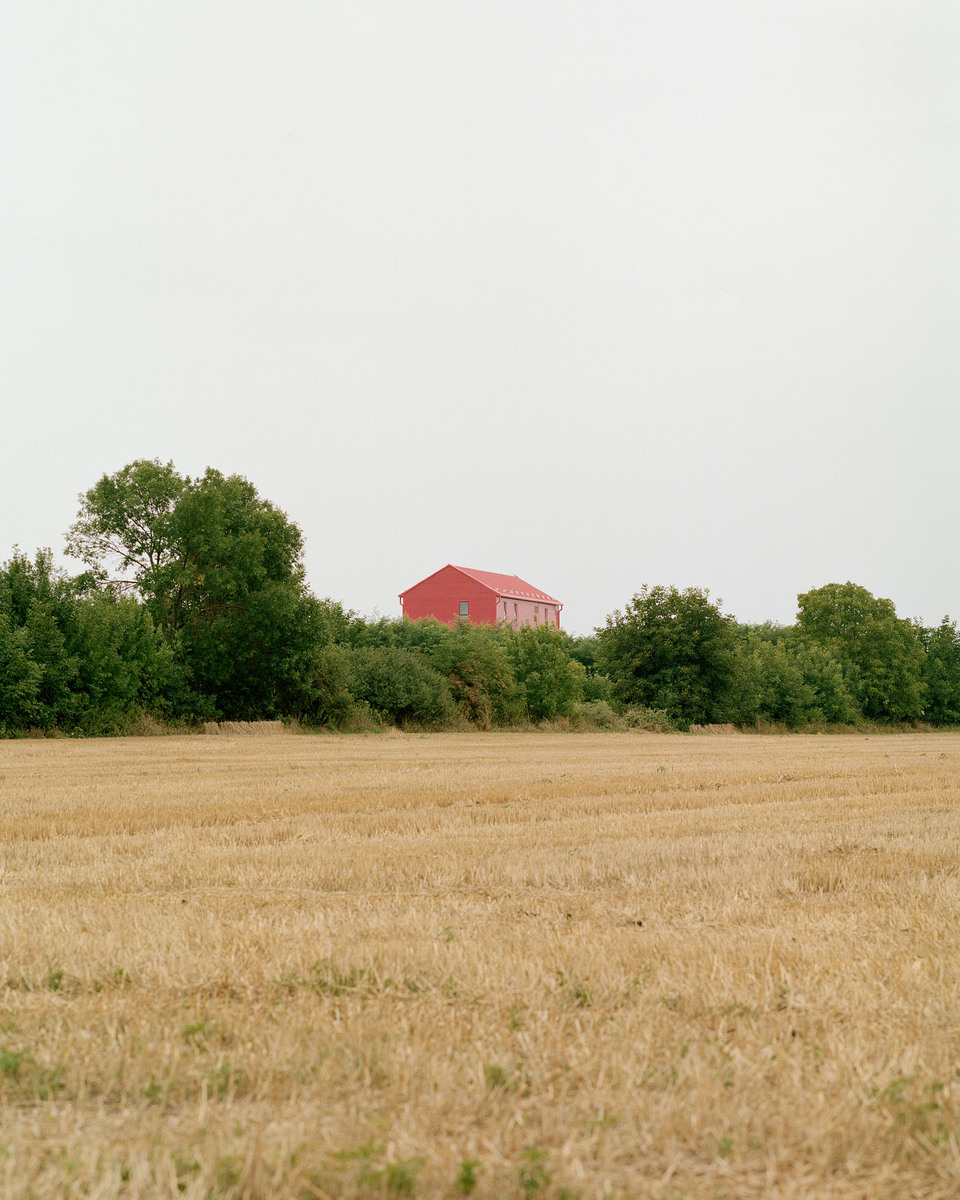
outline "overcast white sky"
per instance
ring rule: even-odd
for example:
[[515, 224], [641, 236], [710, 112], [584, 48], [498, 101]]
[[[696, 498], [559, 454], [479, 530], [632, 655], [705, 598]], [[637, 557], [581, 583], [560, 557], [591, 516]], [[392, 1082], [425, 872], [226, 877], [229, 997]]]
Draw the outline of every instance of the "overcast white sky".
[[172, 459], [182, 472], [240, 472], [303, 527], [310, 585], [364, 612], [399, 613], [397, 593], [448, 562], [520, 575], [565, 601], [564, 627], [584, 634], [646, 583], [705, 586], [740, 620], [793, 620], [798, 592], [849, 578], [929, 623], [960, 614], [960, 475], [960, 8], [954, 0], [519, 0], [187, 2], [13, 0], [0, 9], [0, 551], [49, 545], [59, 557], [82, 490], [136, 458]]

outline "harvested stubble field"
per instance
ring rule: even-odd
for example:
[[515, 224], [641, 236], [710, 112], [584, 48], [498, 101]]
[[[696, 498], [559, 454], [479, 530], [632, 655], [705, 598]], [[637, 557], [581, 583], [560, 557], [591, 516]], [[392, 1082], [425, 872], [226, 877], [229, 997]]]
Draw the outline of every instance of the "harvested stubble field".
[[247, 1198], [448, 1197], [950, 1197], [960, 1196], [960, 877], [960, 735], [716, 737], [515, 733], [378, 737], [209, 737], [0, 743], [0, 1185], [1, 1197]]

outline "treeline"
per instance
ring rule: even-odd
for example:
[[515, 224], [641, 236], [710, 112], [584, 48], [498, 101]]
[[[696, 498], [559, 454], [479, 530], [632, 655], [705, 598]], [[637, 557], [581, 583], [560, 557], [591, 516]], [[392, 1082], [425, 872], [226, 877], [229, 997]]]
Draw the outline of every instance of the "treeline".
[[713, 723], [801, 728], [880, 723], [960, 724], [960, 632], [948, 618], [934, 630], [898, 617], [893, 604], [851, 583], [828, 585], [798, 596], [798, 620], [791, 626], [737, 624], [704, 590], [646, 586], [590, 637], [575, 638], [547, 626], [519, 628], [362, 618], [333, 600], [316, 598], [305, 585], [300, 529], [242, 478], [209, 470], [200, 478], [183, 477], [169, 464], [141, 460], [102, 480], [84, 496], [66, 548], [88, 568], [76, 577], [57, 569], [48, 550], [29, 558], [17, 551], [0, 568], [0, 734], [12, 736], [33, 732], [110, 734], [218, 720], [298, 719], [304, 725], [350, 730], [392, 725], [427, 728], [520, 726], [552, 721], [571, 727], [672, 729]]

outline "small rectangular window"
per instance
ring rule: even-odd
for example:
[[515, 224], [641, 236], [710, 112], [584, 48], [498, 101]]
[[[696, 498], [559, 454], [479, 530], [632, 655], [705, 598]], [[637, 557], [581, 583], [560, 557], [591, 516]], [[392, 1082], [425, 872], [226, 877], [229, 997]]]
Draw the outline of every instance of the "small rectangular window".
[[503, 601], [503, 614], [505, 621], [508, 616], [508, 610], [507, 601]]
[[461, 619], [467, 618], [469, 615], [469, 601], [463, 600], [459, 602], [459, 615]]
[[534, 606], [534, 624], [539, 624], [539, 606]]

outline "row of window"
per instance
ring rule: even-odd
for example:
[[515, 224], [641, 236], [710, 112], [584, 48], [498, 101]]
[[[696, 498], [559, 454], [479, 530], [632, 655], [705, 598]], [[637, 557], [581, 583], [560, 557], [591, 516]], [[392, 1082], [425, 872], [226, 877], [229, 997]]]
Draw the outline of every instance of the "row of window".
[[[461, 621], [469, 618], [469, 601], [462, 599], [459, 603], [459, 617]], [[540, 614], [540, 605], [534, 605], [533, 624], [539, 624]], [[550, 606], [543, 605], [543, 615], [544, 623], [550, 623]], [[509, 621], [508, 602], [503, 599], [503, 619]], [[513, 621], [518, 622], [518, 605], [515, 601], [513, 605]]]

